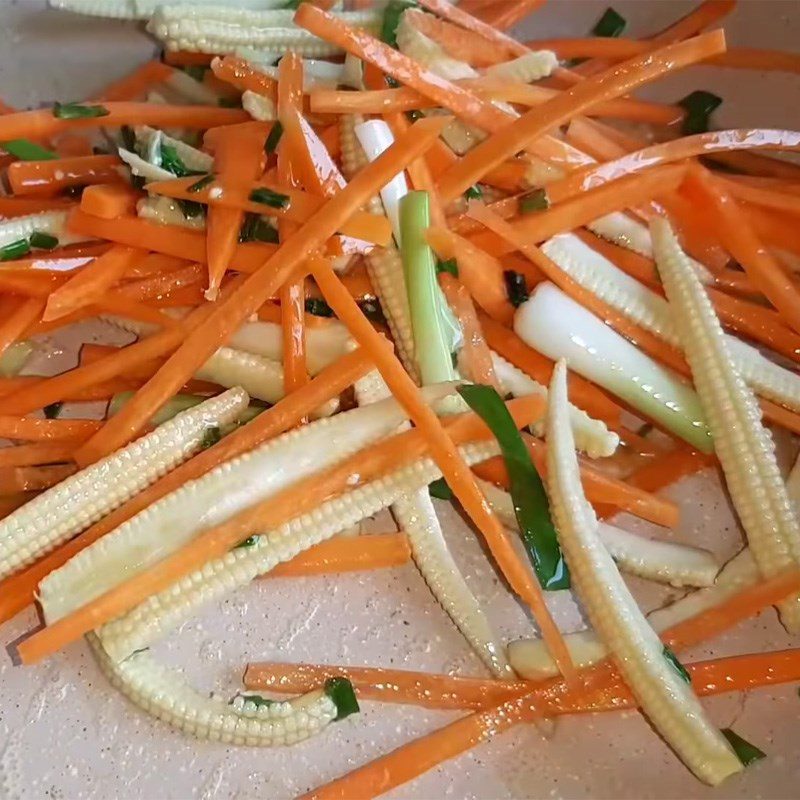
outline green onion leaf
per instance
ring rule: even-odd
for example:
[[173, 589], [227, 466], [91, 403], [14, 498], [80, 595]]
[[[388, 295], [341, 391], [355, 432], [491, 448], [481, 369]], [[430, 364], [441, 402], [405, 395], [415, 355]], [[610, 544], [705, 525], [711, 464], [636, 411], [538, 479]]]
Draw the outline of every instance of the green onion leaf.
[[63, 402], [54, 402], [44, 407], [43, 411], [45, 418], [50, 419], [56, 419], [59, 415], [63, 406]]
[[271, 190], [266, 188], [259, 188], [253, 190], [248, 197], [251, 201], [266, 205], [275, 208], [288, 208], [290, 201], [289, 196]]
[[386, 318], [378, 301], [374, 299], [364, 299], [358, 303], [359, 307], [362, 312], [370, 321], [381, 324], [386, 324]]
[[61, 119], [81, 119], [108, 116], [110, 113], [108, 109], [101, 105], [84, 105], [76, 103], [68, 103], [62, 104], [57, 102], [53, 104], [52, 112], [54, 117]]
[[29, 238], [29, 243], [32, 248], [50, 250], [56, 248], [59, 244], [58, 238], [45, 232], [38, 231], [34, 231]]
[[665, 644], [663, 647], [662, 653], [665, 659], [675, 670], [685, 682], [691, 684], [691, 676], [672, 650]]
[[418, 8], [417, 3], [410, 0], [391, 0], [385, 7], [380, 36], [382, 41], [397, 49], [397, 43], [396, 32], [402, 15], [406, 10]]
[[240, 230], [239, 241], [244, 242], [256, 241], [279, 244], [279, 235], [277, 229], [259, 215], [254, 213], [248, 213], [245, 217], [244, 221]]
[[510, 490], [524, 546], [542, 587], [546, 590], [569, 589], [570, 582], [568, 570], [559, 546], [555, 529], [551, 518], [548, 500], [541, 479], [532, 462], [526, 445], [500, 395], [492, 387], [481, 385], [465, 385], [458, 388], [459, 393], [474, 412], [480, 416], [490, 429], [500, 446], [510, 481]]
[[187, 168], [174, 146], [166, 144], [162, 144], [160, 149], [161, 163], [161, 167], [166, 170], [179, 177], [185, 177], [195, 175], [205, 175], [205, 171], [191, 170]]
[[25, 139], [15, 139], [4, 142], [0, 144], [5, 151], [11, 155], [23, 161], [52, 160], [60, 157], [55, 153], [35, 143]]
[[752, 763], [766, 757], [766, 754], [757, 747], [744, 739], [737, 734], [730, 728], [725, 728], [720, 731], [725, 737], [735, 752], [741, 763], [746, 767]]
[[516, 309], [530, 298], [525, 276], [513, 270], [505, 270], [503, 274], [509, 301]]
[[259, 535], [252, 535], [242, 541], [236, 545], [234, 549], [253, 547], [257, 543], [259, 539]]
[[131, 152], [136, 152], [136, 137], [133, 128], [127, 125], [123, 125], [120, 130], [120, 137], [123, 148]]
[[200, 449], [203, 450], [207, 449], [217, 444], [222, 439], [222, 434], [219, 426], [214, 425], [206, 428], [201, 439], [200, 445]]
[[273, 700], [259, 695], [254, 695], [248, 694], [246, 695], [240, 695], [246, 702], [253, 703], [257, 708], [264, 706], [270, 706], [280, 701]]
[[28, 239], [21, 239], [10, 243], [0, 248], [0, 261], [6, 261], [18, 259], [26, 255], [30, 252], [30, 245]]
[[595, 36], [610, 38], [620, 37], [627, 24], [625, 18], [612, 8], [608, 7], [593, 28], [591, 33]]
[[682, 134], [691, 135], [703, 133], [709, 131], [710, 114], [722, 104], [722, 98], [710, 92], [702, 90], [692, 92], [677, 103], [687, 112], [682, 125]]
[[177, 199], [176, 201], [186, 219], [194, 219], [203, 216], [205, 213], [205, 208], [203, 204], [193, 201], [182, 199]]
[[322, 317], [333, 317], [335, 316], [334, 312], [324, 299], [314, 298], [310, 298], [305, 301], [305, 311], [312, 315]]
[[193, 193], [198, 192], [204, 189], [214, 182], [215, 178], [213, 174], [209, 173], [187, 187], [187, 191]]
[[459, 273], [456, 258], [445, 260], [437, 260], [436, 269], [437, 274], [445, 272], [450, 274], [457, 278], [459, 277]]
[[336, 677], [327, 679], [324, 685], [324, 692], [334, 703], [337, 709], [336, 721], [340, 720], [360, 711], [355, 692], [350, 681], [343, 677]]
[[275, 152], [283, 134], [283, 127], [280, 121], [276, 121], [273, 125], [267, 138], [265, 144], [264, 149], [267, 154], [271, 154]]
[[454, 496], [452, 491], [444, 478], [439, 478], [431, 483], [429, 486], [429, 494], [435, 498], [445, 500], [451, 500]]
[[483, 193], [479, 185], [475, 184], [467, 189], [464, 193], [464, 197], [468, 200], [481, 200], [483, 197]]
[[519, 200], [518, 208], [521, 214], [525, 214], [543, 211], [548, 209], [550, 205], [546, 190], [543, 188], [539, 188], [525, 194]]

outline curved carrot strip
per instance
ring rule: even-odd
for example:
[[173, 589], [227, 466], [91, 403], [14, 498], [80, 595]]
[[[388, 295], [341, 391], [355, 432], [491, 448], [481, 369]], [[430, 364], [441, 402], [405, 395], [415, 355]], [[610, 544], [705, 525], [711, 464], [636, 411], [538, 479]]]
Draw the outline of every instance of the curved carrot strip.
[[88, 186], [82, 192], [80, 204], [81, 210], [88, 214], [106, 219], [114, 219], [124, 216], [135, 215], [137, 202], [143, 195], [125, 184], [110, 183], [112, 184], [96, 184]]
[[184, 287], [198, 284], [206, 276], [206, 271], [201, 264], [191, 264], [165, 273], [152, 275], [141, 280], [128, 282], [118, 288], [116, 293], [120, 296], [132, 300], [141, 301], [166, 295]]
[[253, 68], [247, 60], [229, 55], [222, 58], [214, 58], [211, 62], [211, 68], [215, 76], [226, 83], [230, 84], [240, 91], [251, 91], [274, 100], [277, 98], [277, 81], [271, 77]]
[[90, 155], [77, 157], [38, 161], [17, 161], [9, 166], [7, 172], [9, 184], [14, 194], [19, 196], [52, 195], [68, 187], [90, 184], [121, 183], [126, 181], [121, 161], [116, 155]]
[[465, 6], [463, 2], [459, 4], [462, 9], [476, 16], [487, 24], [498, 30], [508, 30], [544, 4], [545, 0], [492, 0], [492, 2], [484, 3], [473, 11], [469, 9], [469, 5]]
[[151, 87], [167, 80], [174, 74], [175, 70], [167, 64], [159, 60], [154, 59], [141, 65], [124, 77], [110, 84], [92, 96], [92, 100], [123, 101], [135, 100], [144, 96]]
[[62, 440], [64, 441], [33, 443], [0, 448], [0, 468], [18, 467], [42, 465], [70, 461], [72, 453], [77, 445], [77, 440]]
[[721, 20], [736, 9], [736, 0], [704, 0], [701, 4], [686, 15], [649, 39], [650, 43], [665, 44], [682, 40], [695, 35]]

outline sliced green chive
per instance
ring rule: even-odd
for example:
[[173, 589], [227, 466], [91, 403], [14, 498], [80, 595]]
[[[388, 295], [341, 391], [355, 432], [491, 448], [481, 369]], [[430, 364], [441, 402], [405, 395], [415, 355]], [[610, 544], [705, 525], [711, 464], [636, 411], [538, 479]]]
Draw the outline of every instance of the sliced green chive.
[[455, 277], [459, 276], [458, 268], [456, 258], [445, 260], [438, 260], [436, 266], [437, 274], [444, 272], [447, 272]]
[[386, 318], [378, 301], [373, 299], [365, 299], [358, 303], [359, 307], [362, 312], [370, 321], [381, 324], [386, 324]]
[[620, 36], [624, 30], [627, 24], [625, 18], [612, 8], [608, 7], [593, 28], [592, 34], [599, 37], [614, 38]]
[[204, 189], [214, 182], [215, 176], [209, 173], [187, 187], [187, 191], [193, 193], [198, 192]]
[[504, 270], [503, 275], [509, 302], [516, 308], [528, 300], [529, 293], [525, 276], [513, 270]]
[[0, 261], [6, 261], [18, 259], [26, 255], [30, 252], [30, 245], [28, 239], [22, 239], [10, 243], [0, 248]]
[[664, 645], [662, 653], [665, 659], [675, 670], [686, 683], [691, 683], [691, 676], [672, 650], [668, 646]]
[[58, 158], [57, 154], [35, 143], [25, 139], [16, 139], [3, 142], [0, 145], [5, 151], [11, 155], [23, 161], [52, 160]]
[[253, 547], [258, 541], [260, 537], [257, 535], [252, 535], [242, 541], [236, 545], [234, 549]]
[[730, 728], [725, 728], [720, 731], [725, 737], [735, 752], [741, 763], [746, 767], [752, 763], [766, 757], [766, 754], [757, 747], [744, 739], [737, 734]]
[[58, 418], [63, 406], [63, 402], [55, 402], [44, 407], [43, 411], [45, 418], [50, 419], [54, 419]]
[[48, 250], [52, 250], [58, 246], [59, 242], [58, 238], [50, 234], [39, 231], [34, 231], [29, 238], [29, 243], [32, 248]]
[[475, 184], [467, 189], [464, 193], [464, 197], [468, 200], [479, 200], [483, 198], [483, 193], [479, 185]]
[[381, 40], [396, 49], [397, 47], [397, 39], [396, 35], [402, 14], [407, 10], [418, 8], [417, 3], [410, 0], [391, 0], [385, 7], [380, 36]]
[[429, 484], [429, 494], [435, 498], [445, 500], [451, 500], [454, 496], [452, 491], [444, 478], [440, 478]]
[[221, 440], [222, 436], [221, 429], [217, 426], [208, 426], [205, 430], [201, 439], [200, 446], [200, 450], [208, 449], [216, 444]]
[[257, 214], [252, 213], [248, 213], [240, 230], [239, 241], [244, 242], [257, 241], [277, 244], [279, 240], [278, 230]]
[[520, 213], [525, 214], [543, 211], [548, 209], [550, 205], [546, 190], [543, 187], [524, 194], [519, 200], [519, 209]]
[[174, 146], [166, 144], [162, 144], [160, 149], [161, 161], [161, 167], [166, 170], [179, 177], [185, 177], [193, 175], [204, 175], [204, 171], [192, 170], [188, 169]]
[[341, 677], [328, 678], [324, 685], [324, 692], [334, 703], [337, 709], [336, 721], [346, 718], [350, 715], [360, 711], [356, 696], [351, 683], [348, 679]]
[[691, 135], [703, 133], [709, 131], [710, 116], [723, 102], [722, 98], [710, 92], [703, 90], [696, 90], [677, 102], [686, 112], [682, 127], [683, 135]]
[[205, 208], [203, 204], [193, 201], [178, 199], [176, 201], [180, 208], [184, 216], [188, 219], [194, 219], [203, 216], [205, 212]]
[[52, 112], [54, 117], [62, 119], [78, 119], [102, 117], [110, 114], [109, 110], [101, 105], [84, 105], [76, 103], [68, 103], [62, 104], [57, 102], [53, 104]]
[[463, 385], [457, 390], [473, 411], [479, 415], [489, 428], [500, 446], [510, 481], [510, 490], [525, 549], [540, 583], [545, 590], [569, 589], [570, 581], [569, 573], [558, 543], [557, 535], [551, 518], [548, 500], [541, 479], [532, 462], [525, 443], [501, 397], [492, 387], [481, 385]]
[[305, 301], [305, 311], [312, 315], [322, 317], [335, 317], [334, 313], [330, 306], [324, 300], [316, 298], [312, 298]]
[[275, 152], [282, 136], [283, 132], [283, 125], [277, 120], [273, 125], [267, 138], [265, 144], [264, 149], [267, 154], [271, 154]]
[[288, 207], [290, 200], [289, 196], [271, 190], [266, 188], [259, 188], [254, 190], [250, 193], [249, 198], [252, 201], [275, 208], [284, 208]]

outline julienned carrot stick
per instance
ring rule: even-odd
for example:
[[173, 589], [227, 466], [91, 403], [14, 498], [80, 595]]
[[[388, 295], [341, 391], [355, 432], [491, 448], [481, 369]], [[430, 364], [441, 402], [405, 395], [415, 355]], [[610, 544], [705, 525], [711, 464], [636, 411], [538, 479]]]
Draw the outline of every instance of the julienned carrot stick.
[[[160, 561], [145, 572], [135, 575], [89, 603], [30, 637], [17, 650], [23, 663], [35, 663], [106, 621], [119, 615], [153, 594], [166, 588], [209, 561], [226, 553], [244, 539], [258, 531], [269, 530], [311, 510], [324, 500], [354, 487], [353, 476], [356, 471], [359, 477], [358, 485], [363, 485], [427, 453], [429, 449], [420, 430], [408, 430], [367, 448], [329, 468], [297, 482], [269, 498], [233, 516], [223, 524], [206, 530], [185, 546]], [[451, 434], [459, 443], [491, 437], [490, 431], [473, 413], [447, 420]], [[518, 425], [528, 424], [541, 413], [541, 404], [526, 400], [509, 402], [509, 409]], [[382, 343], [381, 348], [388, 350], [388, 345]]]
[[188, 264], [178, 269], [160, 274], [155, 274], [137, 281], [130, 281], [118, 287], [115, 293], [119, 296], [132, 300], [145, 300], [165, 295], [183, 287], [196, 285], [202, 281], [207, 273], [201, 264]]
[[733, 11], [736, 6], [736, 0], [705, 0], [686, 15], [657, 34], [650, 37], [649, 41], [655, 44], [664, 44], [681, 40], [693, 36], [718, 22]]
[[0, 437], [14, 440], [51, 442], [58, 440], [86, 438], [102, 426], [102, 422], [93, 420], [84, 420], [40, 419], [10, 416], [0, 416]]
[[[534, 691], [464, 717], [449, 725], [399, 748], [303, 796], [303, 800], [347, 800], [352, 797], [373, 798], [417, 777], [425, 772], [520, 723], [535, 719], [542, 714], [539, 693], [544, 689], [552, 699], [568, 695], [570, 691], [563, 682], [557, 679], [540, 684]], [[797, 591], [800, 587], [800, 572], [794, 572], [743, 591], [722, 605], [712, 624], [705, 626], [703, 616], [694, 617], [670, 630], [662, 637], [669, 646], [688, 640], [697, 641], [719, 633]], [[610, 662], [604, 662], [582, 672], [586, 687], [582, 699], [591, 691], [607, 689], [619, 679]]]
[[4, 497], [0, 497], [0, 518], [1, 520], [36, 496], [36, 493], [17, 493], [19, 494], [9, 495]]
[[411, 554], [407, 534], [401, 532], [393, 533], [335, 537], [319, 544], [300, 554], [290, 561], [280, 564], [263, 577], [267, 578], [308, 576], [385, 568], [403, 565], [410, 560]]
[[776, 210], [796, 217], [800, 212], [800, 196], [791, 192], [781, 191], [780, 189], [764, 188], [744, 184], [717, 176], [716, 181], [730, 194], [739, 201], [758, 206], [771, 210]]
[[122, 246], [115, 246], [105, 254], [97, 258], [72, 277], [49, 296], [42, 319], [48, 321], [61, 317], [81, 307], [95, 302], [119, 280], [135, 261], [145, 256], [145, 251]]
[[[121, 377], [95, 384], [88, 388], [79, 390], [64, 398], [64, 402], [82, 402], [107, 401], [118, 393], [137, 390], [143, 381], [130, 378]], [[13, 378], [0, 379], [0, 396], [8, 395], [24, 387], [31, 386], [43, 379], [36, 376], [25, 376]], [[90, 436], [90, 432], [81, 438], [76, 438], [70, 445], [70, 459], [72, 458], [71, 453], [78, 448], [79, 444]]]
[[91, 155], [40, 161], [17, 161], [9, 166], [7, 172], [9, 185], [16, 196], [53, 195], [66, 188], [89, 184], [122, 183], [126, 180], [120, 159], [115, 155]]
[[0, 218], [12, 218], [16, 217], [48, 210], [54, 210], [69, 209], [75, 202], [65, 198], [50, 198], [38, 197], [34, 198], [26, 197], [21, 198], [11, 197], [0, 197]]
[[77, 440], [66, 440], [62, 441], [33, 443], [0, 448], [0, 468], [33, 466], [63, 462], [71, 460], [71, 455], [78, 444]]
[[384, 184], [408, 163], [423, 153], [433, 139], [437, 137], [450, 118], [421, 119], [377, 159], [361, 170], [347, 186], [334, 196], [283, 244], [279, 250], [226, 299], [217, 303], [210, 317], [187, 336], [183, 344], [168, 360], [164, 366], [104, 428], [102, 433], [75, 455], [81, 463], [90, 463], [131, 440], [153, 414], [233, 332], [244, 320], [256, 311], [282, 284], [296, 276], [303, 267], [308, 255], [335, 233], [342, 221], [368, 201]]
[[69, 476], [75, 473], [77, 469], [74, 464], [57, 464], [45, 466], [25, 466], [0, 468], [0, 494], [11, 494], [19, 492], [40, 491], [48, 488], [60, 482]]
[[498, 30], [508, 30], [544, 4], [545, 0], [495, 0], [483, 4], [472, 13], [487, 24]]
[[[150, 306], [116, 293], [108, 292], [98, 299], [90, 308], [94, 308], [101, 313], [118, 315], [140, 321], [156, 324], [163, 328], [178, 328], [181, 322]], [[58, 319], [66, 319], [67, 315]]]
[[64, 119], [56, 117], [50, 109], [18, 112], [0, 117], [0, 141], [24, 138], [39, 140], [48, 138], [65, 131], [98, 127], [119, 127], [125, 125], [147, 125], [160, 128], [180, 127], [205, 129], [248, 121], [249, 115], [242, 110], [198, 105], [184, 106], [150, 103], [120, 102], [109, 102], [101, 104], [109, 113], [103, 116], [75, 119]]
[[81, 210], [88, 214], [105, 219], [115, 219], [119, 217], [134, 215], [137, 201], [142, 195], [131, 187], [123, 184], [94, 184], [85, 188], [81, 196], [80, 206]]
[[0, 322], [0, 354], [4, 353], [11, 344], [20, 339], [31, 325], [41, 319], [45, 304], [45, 300], [39, 297], [21, 298], [13, 311]]
[[92, 96], [92, 100], [121, 101], [128, 101], [140, 99], [145, 95], [150, 88], [167, 80], [174, 74], [175, 70], [161, 61], [154, 59], [141, 65], [122, 78], [110, 84]]
[[275, 100], [277, 96], [277, 82], [271, 77], [253, 68], [247, 60], [230, 55], [222, 58], [214, 58], [211, 62], [211, 69], [216, 77], [243, 92], [248, 90]]
[[312, 267], [312, 273], [326, 300], [356, 340], [369, 354], [395, 397], [406, 409], [418, 430], [427, 438], [431, 454], [453, 492], [484, 537], [494, 557], [513, 590], [528, 604], [537, 620], [545, 640], [562, 674], [569, 678], [575, 673], [563, 639], [546, 606], [540, 587], [513, 548], [506, 531], [488, 507], [469, 470], [432, 409], [423, 401], [415, 384], [380, 335], [376, 332], [334, 274], [328, 262], [315, 258]]
[[214, 56], [210, 54], [188, 51], [164, 50], [162, 56], [164, 63], [169, 65], [178, 67], [195, 66], [210, 66]]
[[[247, 452], [265, 441], [291, 428], [318, 407], [339, 394], [372, 369], [369, 359], [361, 349], [346, 354], [323, 370], [307, 384], [262, 413], [245, 426], [238, 428], [209, 449], [205, 450], [166, 475], [61, 547], [18, 574], [0, 582], [0, 622], [5, 621], [33, 602], [35, 589], [44, 576], [61, 566], [76, 554], [150, 505], [189, 481], [199, 478], [220, 464]], [[0, 416], [0, 436], [15, 438], [4, 432], [11, 429], [10, 425], [3, 427], [4, 418]], [[23, 423], [68, 423], [61, 420], [27, 420]], [[100, 423], [91, 422], [93, 432], [100, 427]]]

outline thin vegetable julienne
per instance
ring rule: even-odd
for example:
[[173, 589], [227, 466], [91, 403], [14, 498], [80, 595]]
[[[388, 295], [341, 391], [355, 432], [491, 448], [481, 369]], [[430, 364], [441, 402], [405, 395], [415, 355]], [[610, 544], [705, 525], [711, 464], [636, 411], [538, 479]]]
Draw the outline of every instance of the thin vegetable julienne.
[[500, 446], [510, 481], [510, 491], [523, 543], [541, 585], [546, 590], [551, 591], [570, 588], [569, 574], [559, 546], [556, 532], [550, 513], [548, 500], [542, 481], [531, 460], [530, 455], [502, 400], [495, 390], [490, 387], [472, 384], [460, 387], [459, 393], [473, 410], [485, 421], [492, 431]]

